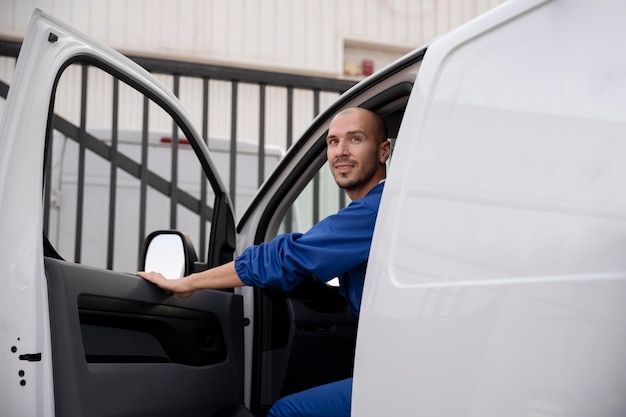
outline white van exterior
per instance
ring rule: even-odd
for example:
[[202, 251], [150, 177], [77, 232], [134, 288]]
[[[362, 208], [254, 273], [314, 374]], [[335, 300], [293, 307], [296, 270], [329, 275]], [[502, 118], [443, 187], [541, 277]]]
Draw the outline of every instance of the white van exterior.
[[[626, 33], [626, 3], [615, 0], [513, 0], [386, 67], [354, 87], [317, 118], [276, 167], [237, 224], [211, 154], [175, 97], [138, 66], [37, 10], [21, 52], [0, 127], [0, 346], [0, 416], [163, 415], [262, 416], [277, 397], [306, 385], [352, 372], [351, 356], [354, 352], [352, 416], [626, 416], [626, 56], [621, 52]], [[57, 75], [68, 62], [83, 59], [123, 79], [160, 105], [186, 136], [215, 194], [208, 266], [278, 233], [285, 214], [316, 173], [325, 167], [324, 136], [333, 115], [347, 106], [365, 106], [386, 118], [395, 146], [372, 244], [355, 350], [352, 339], [357, 324], [343, 309], [334, 289], [312, 280], [293, 294], [244, 288], [239, 292], [203, 291], [188, 299], [176, 299], [131, 274], [68, 262], [52, 250], [43, 230], [42, 186], [50, 105]]]
[[514, 1], [434, 42], [428, 47], [405, 113], [378, 218], [367, 275], [358, 334], [352, 414], [356, 416], [626, 416], [626, 154], [626, 56], [618, 51], [625, 32], [620, 16], [626, 15], [626, 4], [615, 1]]

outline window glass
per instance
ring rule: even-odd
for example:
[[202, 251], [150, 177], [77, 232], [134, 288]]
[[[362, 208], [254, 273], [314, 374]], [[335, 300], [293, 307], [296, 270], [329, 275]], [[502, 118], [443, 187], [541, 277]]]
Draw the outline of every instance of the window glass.
[[142, 239], [152, 231], [160, 229], [178, 229], [190, 235], [200, 259], [204, 260], [206, 256], [214, 193], [204, 175], [199, 161], [180, 128], [163, 108], [140, 92], [100, 69], [79, 63], [68, 67], [60, 78], [55, 99], [53, 129], [49, 142], [44, 198], [46, 213], [44, 231], [53, 246], [65, 260], [131, 273], [137, 271]]
[[320, 220], [338, 211], [349, 203], [349, 199], [343, 190], [338, 187], [333, 178], [327, 164], [324, 164], [312, 180], [307, 185], [294, 202], [284, 219], [281, 228], [281, 232], [305, 232]]

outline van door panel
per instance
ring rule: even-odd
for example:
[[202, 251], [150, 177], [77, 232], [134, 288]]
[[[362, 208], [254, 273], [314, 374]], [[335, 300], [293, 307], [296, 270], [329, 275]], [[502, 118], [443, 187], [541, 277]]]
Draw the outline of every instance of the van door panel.
[[173, 297], [133, 275], [97, 269], [46, 257], [45, 267], [48, 284], [52, 342], [56, 414], [66, 416], [124, 416], [213, 415], [220, 410], [234, 408], [243, 402], [241, 391], [233, 388], [243, 385], [243, 330], [242, 297], [233, 293], [217, 291], [199, 291], [186, 300]]

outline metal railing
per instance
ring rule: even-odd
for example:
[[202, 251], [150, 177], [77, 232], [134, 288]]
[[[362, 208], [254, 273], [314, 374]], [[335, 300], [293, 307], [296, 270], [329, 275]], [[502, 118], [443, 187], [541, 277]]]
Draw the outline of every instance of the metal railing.
[[[198, 105], [202, 110], [202, 118], [199, 124], [201, 132], [206, 141], [209, 135], [209, 113], [206, 108], [212, 92], [208, 87], [210, 82], [216, 80], [230, 83], [230, 140], [228, 180], [230, 198], [235, 201], [237, 179], [238, 125], [239, 88], [243, 85], [254, 85], [258, 90], [257, 116], [252, 119], [258, 120], [258, 160], [256, 174], [257, 188], [264, 180], [265, 165], [267, 96], [268, 89], [282, 88], [286, 96], [284, 111], [278, 112], [286, 134], [285, 148], [290, 147], [294, 141], [294, 115], [296, 104], [295, 92], [307, 91], [306, 99], [313, 100], [306, 105], [313, 110], [310, 121], [321, 111], [321, 94], [328, 93], [339, 95], [354, 85], [355, 81], [300, 75], [190, 62], [185, 62], [137, 56], [128, 57], [152, 73], [172, 78], [173, 92], [177, 96], [181, 81], [187, 79], [199, 80], [204, 87]], [[88, 146], [89, 150], [102, 156], [108, 155], [115, 159], [121, 169], [132, 175], [146, 168], [135, 163], [117, 150], [112, 151], [112, 143], [107, 150], [84, 130], [84, 126], [77, 126], [56, 115], [53, 120], [55, 129], [80, 146]], [[177, 185], [174, 178], [164, 185], [163, 178], [159, 177], [147, 182], [146, 186], [162, 191], [167, 188], [170, 198], [182, 196], [187, 199], [186, 209], [193, 211], [204, 221], [210, 221], [207, 216], [211, 209], [204, 203], [190, 199]], [[112, 228], [115, 223], [115, 211], [116, 192], [114, 186], [110, 199], [113, 203], [108, 215], [107, 254], [106, 267], [112, 270], [114, 263], [114, 245], [115, 237]], [[16, 58], [20, 48], [20, 42], [0, 39], [0, 57]], [[81, 262], [82, 222], [79, 211], [77, 214], [74, 261]], [[6, 98], [10, 86], [0, 79], [0, 96]], [[201, 226], [202, 234], [199, 238], [201, 255], [205, 253], [205, 228]], [[143, 203], [139, 215], [139, 223], [145, 225], [147, 207]], [[80, 96], [85, 97], [89, 87], [85, 74], [81, 86]], [[110, 128], [111, 133], [117, 131], [117, 120], [115, 117]], [[112, 86], [111, 96], [118, 96], [116, 81]], [[81, 208], [85, 195], [78, 195], [77, 205]], [[112, 167], [111, 172], [110, 184], [115, 184], [116, 178]], [[298, 95], [297, 101], [303, 100], [302, 95]], [[79, 182], [84, 180], [79, 171]], [[172, 201], [172, 205], [179, 204], [179, 201]], [[316, 212], [318, 207], [313, 207], [312, 212]], [[172, 160], [173, 166], [179, 162]], [[140, 230], [140, 240], [144, 235]], [[50, 205], [48, 197], [45, 204]], [[175, 224], [176, 218], [169, 222]]]

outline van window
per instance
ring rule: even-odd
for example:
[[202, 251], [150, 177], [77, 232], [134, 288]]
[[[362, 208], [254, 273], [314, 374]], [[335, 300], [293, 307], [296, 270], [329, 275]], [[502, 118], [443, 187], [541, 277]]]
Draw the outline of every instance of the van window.
[[324, 164], [312, 180], [308, 184], [293, 203], [289, 211], [283, 220], [281, 228], [283, 232], [304, 232], [323, 219], [328, 216], [335, 213], [349, 203], [349, 199], [343, 190], [338, 188], [330, 171], [327, 164]]
[[191, 236], [201, 261], [206, 256], [212, 209], [215, 194], [204, 174], [200, 163], [183, 132], [166, 110], [140, 92], [101, 69], [78, 62], [68, 67], [60, 77], [54, 104], [53, 130], [49, 136], [44, 198], [45, 211], [44, 230], [51, 244], [64, 259], [91, 266], [130, 272], [137, 271], [141, 244], [146, 234], [159, 229], [178, 229]]

